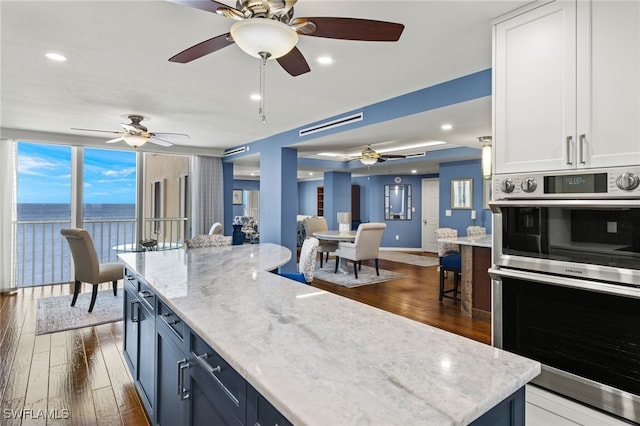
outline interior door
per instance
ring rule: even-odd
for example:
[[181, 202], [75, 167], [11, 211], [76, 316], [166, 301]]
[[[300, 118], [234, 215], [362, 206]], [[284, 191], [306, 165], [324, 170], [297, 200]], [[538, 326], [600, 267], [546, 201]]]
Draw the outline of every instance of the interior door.
[[439, 227], [439, 179], [435, 179], [422, 179], [421, 192], [422, 190], [422, 203], [421, 207], [422, 215], [422, 250], [428, 252], [437, 253], [435, 234], [435, 230]]

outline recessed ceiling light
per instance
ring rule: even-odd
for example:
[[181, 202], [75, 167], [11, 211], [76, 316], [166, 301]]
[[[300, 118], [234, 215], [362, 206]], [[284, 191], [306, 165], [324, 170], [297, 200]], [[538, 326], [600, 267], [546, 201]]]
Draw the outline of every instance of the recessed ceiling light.
[[45, 54], [46, 57], [54, 61], [62, 62], [67, 60], [67, 58], [60, 54], [50, 52]]
[[417, 170], [413, 169], [411, 171], [412, 174], [416, 174], [417, 172]]
[[313, 176], [313, 172], [309, 172], [309, 176]]
[[448, 124], [443, 124], [441, 127], [441, 129], [447, 131], [452, 129], [453, 127], [452, 125], [447, 123]]
[[261, 100], [261, 95], [259, 94], [255, 94], [255, 93], [250, 95], [250, 99], [253, 101], [257, 101]]
[[324, 65], [328, 65], [332, 63], [333, 63], [333, 59], [331, 57], [327, 56], [322, 56], [317, 58], [317, 62]]

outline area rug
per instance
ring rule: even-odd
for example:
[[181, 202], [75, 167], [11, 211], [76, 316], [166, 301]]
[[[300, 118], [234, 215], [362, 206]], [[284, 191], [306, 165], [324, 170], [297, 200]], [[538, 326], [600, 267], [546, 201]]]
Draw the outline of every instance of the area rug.
[[89, 313], [88, 310], [91, 298], [91, 291], [80, 293], [74, 307], [70, 306], [73, 294], [37, 299], [36, 334], [38, 335], [85, 327], [123, 320], [123, 289], [118, 289], [118, 295], [114, 297], [112, 289], [99, 291], [97, 297], [93, 312]]
[[371, 267], [363, 265], [361, 270], [358, 270], [358, 279], [355, 279], [353, 271], [353, 263], [349, 262], [348, 265], [349, 274], [345, 274], [340, 272], [334, 273], [335, 264], [331, 261], [320, 270], [318, 263], [314, 272], [314, 279], [318, 279], [346, 287], [351, 288], [370, 284], [379, 283], [395, 279], [407, 277], [406, 275], [387, 270], [379, 269], [380, 276], [376, 275], [375, 267]]
[[399, 252], [395, 251], [381, 250], [379, 253], [379, 259], [383, 259], [400, 263], [404, 263], [413, 265], [427, 267], [436, 266], [440, 263], [437, 257], [433, 257], [423, 256]]

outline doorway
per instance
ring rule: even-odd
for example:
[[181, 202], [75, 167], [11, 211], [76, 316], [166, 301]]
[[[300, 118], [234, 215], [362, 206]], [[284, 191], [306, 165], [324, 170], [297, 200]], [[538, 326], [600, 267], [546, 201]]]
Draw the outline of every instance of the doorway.
[[435, 231], [439, 226], [439, 178], [430, 178], [428, 179], [422, 179], [421, 185], [422, 199], [421, 211], [422, 213], [422, 242], [421, 246], [423, 251], [427, 252], [436, 253], [437, 249], [435, 235]]

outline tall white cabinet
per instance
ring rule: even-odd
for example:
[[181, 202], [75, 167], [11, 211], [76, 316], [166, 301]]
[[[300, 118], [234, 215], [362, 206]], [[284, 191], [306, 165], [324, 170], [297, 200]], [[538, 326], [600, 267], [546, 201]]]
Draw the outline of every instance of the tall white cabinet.
[[576, 0], [551, 2], [511, 17], [494, 25], [494, 140], [495, 170], [496, 174], [507, 173], [610, 167], [640, 164], [640, 1]]

